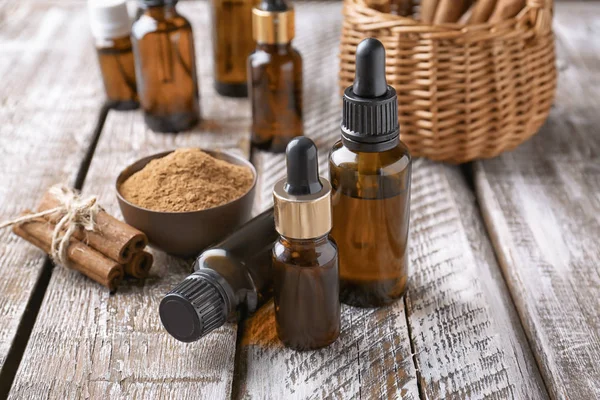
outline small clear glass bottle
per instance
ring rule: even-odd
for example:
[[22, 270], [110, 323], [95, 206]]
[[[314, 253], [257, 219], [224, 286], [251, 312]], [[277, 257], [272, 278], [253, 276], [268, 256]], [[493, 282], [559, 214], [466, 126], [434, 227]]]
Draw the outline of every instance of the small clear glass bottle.
[[291, 141], [287, 148], [287, 178], [275, 183], [274, 192], [275, 228], [281, 236], [275, 243], [273, 249], [273, 277], [276, 326], [279, 338], [286, 346], [298, 350], [307, 350], [321, 348], [334, 342], [340, 334], [340, 321], [339, 281], [337, 247], [329, 235], [332, 227], [331, 206], [331, 187], [328, 181], [319, 177], [318, 170], [317, 148], [309, 138], [301, 137]]
[[283, 0], [263, 0], [253, 11], [253, 35], [257, 43], [256, 48], [248, 59], [248, 89], [252, 107], [252, 143], [256, 148], [273, 152], [283, 152], [290, 141], [295, 137], [303, 135], [302, 102], [302, 56], [291, 44], [294, 34], [294, 9]]
[[188, 20], [177, 12], [176, 7], [177, 0], [140, 0], [140, 7], [144, 9], [133, 25], [132, 32], [134, 52], [136, 59], [136, 72], [138, 92], [146, 124], [153, 130], [159, 132], [178, 132], [186, 130], [196, 125], [200, 117], [198, 84], [192, 28]]
[[342, 125], [342, 140], [335, 144], [329, 156], [330, 175], [332, 187], [333, 223], [332, 234], [339, 248], [341, 297], [343, 302], [353, 306], [374, 307], [386, 305], [403, 296], [407, 288], [409, 263], [408, 254], [411, 172], [411, 156], [406, 146], [399, 140], [398, 113], [396, 93], [385, 81], [385, 51], [383, 45], [375, 39], [365, 39], [356, 50], [356, 78], [353, 85], [346, 89], [344, 96], [344, 109]]
[[252, 34], [252, 9], [257, 0], [212, 0], [213, 24], [214, 83], [215, 89], [221, 95], [232, 97], [247, 97], [248, 93], [247, 78], [247, 58], [254, 49], [255, 43]]
[[135, 109], [139, 107], [136, 84], [134, 59], [130, 37], [131, 27], [131, 22], [129, 17], [125, 0], [119, 0], [107, 3], [97, 0], [89, 0], [88, 6], [91, 30], [94, 40], [107, 99], [107, 105], [113, 109], [124, 110]]

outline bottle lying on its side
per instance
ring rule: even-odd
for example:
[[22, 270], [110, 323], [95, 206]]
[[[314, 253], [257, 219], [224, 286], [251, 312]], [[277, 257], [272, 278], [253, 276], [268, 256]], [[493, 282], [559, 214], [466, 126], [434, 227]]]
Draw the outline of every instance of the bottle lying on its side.
[[273, 244], [278, 238], [271, 208], [251, 220], [219, 243], [202, 253], [194, 262], [194, 272], [167, 294], [160, 303], [159, 312], [163, 326], [173, 337], [183, 342], [194, 342], [237, 316], [245, 316], [253, 313], [272, 296], [272, 264], [271, 255]]

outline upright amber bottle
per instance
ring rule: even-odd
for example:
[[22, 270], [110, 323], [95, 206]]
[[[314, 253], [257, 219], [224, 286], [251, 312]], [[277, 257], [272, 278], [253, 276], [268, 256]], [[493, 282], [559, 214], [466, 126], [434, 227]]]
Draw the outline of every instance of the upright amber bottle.
[[253, 34], [258, 46], [248, 59], [248, 82], [252, 108], [252, 143], [257, 148], [274, 152], [283, 152], [292, 138], [303, 135], [302, 104], [302, 58], [299, 52], [291, 46], [291, 42], [294, 36], [294, 9], [283, 0], [263, 0], [253, 11]]
[[212, 0], [213, 20], [213, 42], [215, 89], [221, 95], [232, 97], [247, 97], [248, 90], [247, 81], [247, 58], [254, 49], [255, 44], [252, 34], [252, 9], [256, 0]]
[[139, 97], [144, 113], [145, 122], [153, 130], [159, 132], [179, 132], [193, 127], [199, 121], [199, 99], [192, 28], [187, 19], [179, 14], [175, 7], [177, 0], [140, 0], [140, 6], [144, 10], [133, 25], [132, 31], [134, 50], [136, 61], [136, 73]]
[[337, 247], [329, 236], [332, 222], [331, 213], [331, 187], [327, 180], [319, 178], [318, 171], [317, 148], [310, 139], [301, 137], [293, 140], [287, 147], [287, 179], [280, 180], [274, 187], [275, 228], [281, 236], [275, 243], [273, 249], [273, 277], [276, 326], [279, 338], [286, 346], [299, 350], [315, 349], [329, 345], [338, 338], [340, 330], [340, 313]]
[[332, 234], [339, 248], [341, 297], [342, 301], [353, 306], [372, 307], [385, 305], [403, 296], [407, 288], [408, 276], [408, 247], [411, 170], [411, 157], [406, 147], [399, 139], [398, 112], [396, 91], [387, 85], [385, 77], [385, 51], [383, 45], [375, 39], [366, 39], [358, 45], [356, 56], [356, 77], [353, 85], [345, 90], [343, 101], [342, 140], [335, 144], [330, 154], [329, 162], [332, 188], [333, 222]]
[[134, 109], [139, 107], [136, 85], [134, 59], [130, 37], [131, 27], [131, 22], [128, 14], [125, 0], [119, 0], [111, 2], [104, 2], [97, 0], [89, 0], [88, 5], [91, 31], [94, 37], [101, 72], [107, 99], [107, 105], [112, 108], [120, 110], [127, 110]]

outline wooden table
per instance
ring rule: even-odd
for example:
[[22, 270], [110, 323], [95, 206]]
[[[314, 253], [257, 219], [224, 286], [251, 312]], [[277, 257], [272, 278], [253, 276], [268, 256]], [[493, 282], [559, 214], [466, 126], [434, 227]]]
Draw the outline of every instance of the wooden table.
[[[547, 398], [600, 399], [600, 136], [596, 133], [600, 122], [600, 4], [589, 2], [557, 3], [555, 25], [560, 76], [556, 103], [543, 131], [515, 151], [461, 168], [418, 159], [414, 166], [411, 232], [411, 284], [406, 298], [385, 309], [370, 310], [343, 307], [341, 338], [326, 350], [299, 353], [283, 348], [276, 338], [271, 303], [242, 325], [229, 324], [193, 345], [177, 342], [162, 329], [157, 312], [161, 296], [190, 272], [190, 263], [154, 251], [156, 265], [146, 282], [126, 282], [114, 295], [74, 271], [52, 266], [45, 255], [7, 230], [0, 232], [0, 398], [110, 398], [235, 399], [402, 398]], [[66, 181], [88, 193], [98, 193], [104, 206], [117, 215], [114, 182], [119, 170], [137, 158], [174, 147], [195, 146], [230, 149], [249, 156], [249, 103], [214, 95], [207, 3], [197, 1], [180, 3], [179, 8], [192, 21], [195, 30], [204, 122], [191, 132], [177, 135], [156, 134], [145, 128], [140, 112], [102, 111], [103, 92], [87, 23], [85, 3], [71, 0], [24, 0], [0, 2], [0, 221], [33, 207], [50, 184]], [[321, 148], [322, 174], [326, 174], [326, 151], [339, 137], [340, 104], [337, 83], [337, 45], [341, 22], [339, 2], [311, 2], [297, 4], [297, 46], [304, 55], [306, 132]], [[261, 172], [255, 212], [270, 205], [272, 184], [283, 175], [283, 157], [254, 153], [253, 160]]]

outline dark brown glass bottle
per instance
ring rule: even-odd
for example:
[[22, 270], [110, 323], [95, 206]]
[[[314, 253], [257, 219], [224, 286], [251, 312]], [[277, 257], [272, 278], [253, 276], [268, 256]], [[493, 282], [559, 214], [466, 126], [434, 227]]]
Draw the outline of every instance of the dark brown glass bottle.
[[319, 178], [318, 171], [317, 148], [310, 139], [302, 137], [292, 140], [287, 149], [287, 178], [278, 182], [274, 188], [275, 228], [282, 237], [273, 245], [273, 278], [276, 325], [279, 338], [286, 346], [299, 350], [315, 349], [329, 345], [337, 339], [340, 329], [339, 273], [338, 268], [337, 247], [329, 235], [331, 228], [331, 187], [327, 180]]
[[295, 137], [303, 135], [302, 104], [302, 58], [299, 52], [291, 46], [291, 42], [294, 35], [294, 9], [282, 0], [268, 0], [253, 9], [253, 33], [258, 46], [248, 59], [248, 79], [249, 91], [252, 107], [252, 144], [257, 148], [273, 152], [283, 152], [290, 141]]
[[179, 132], [193, 127], [199, 121], [199, 99], [192, 28], [188, 20], [177, 12], [175, 6], [177, 0], [141, 0], [140, 5], [144, 10], [133, 25], [132, 31], [134, 50], [136, 61], [136, 73], [138, 92], [146, 124], [153, 130], [159, 132]]
[[341, 298], [343, 302], [354, 306], [371, 307], [385, 305], [402, 296], [406, 292], [408, 277], [408, 243], [411, 169], [411, 160], [407, 148], [400, 142], [390, 149], [380, 152], [364, 152], [347, 149], [341, 141], [334, 145], [330, 157], [330, 171], [332, 188], [333, 219], [334, 223], [332, 233], [339, 247], [340, 263]]
[[184, 342], [192, 342], [200, 339], [229, 320], [242, 319], [253, 313], [272, 296], [273, 283], [272, 258], [273, 245], [279, 236], [275, 230], [273, 208], [252, 219], [223, 240], [202, 253], [194, 262], [194, 272], [169, 292], [163, 299], [159, 307], [159, 312], [162, 323], [169, 333], [177, 339]]
[[317, 349], [333, 343], [339, 335], [340, 325], [339, 283], [337, 249], [328, 234], [318, 238], [307, 240], [295, 240], [283, 237], [275, 243], [273, 250], [273, 277], [276, 282], [274, 296], [276, 300], [275, 308], [278, 336], [286, 346], [299, 350]]
[[125, 0], [119, 0], [108, 3], [97, 0], [89, 0], [88, 5], [91, 31], [94, 37], [101, 72], [107, 99], [107, 105], [113, 109], [126, 110], [134, 109], [139, 107], [136, 85], [134, 59], [130, 37], [131, 25]]
[[411, 159], [408, 149], [399, 139], [396, 91], [385, 83], [385, 51], [382, 44], [375, 39], [366, 39], [357, 47], [355, 83], [344, 92], [344, 109], [342, 125], [342, 140], [335, 144], [330, 154], [329, 163], [332, 188], [333, 228], [332, 234], [339, 248], [340, 264], [340, 291], [342, 301], [353, 306], [374, 307], [388, 304], [404, 295], [408, 281], [408, 246], [410, 203]]
[[248, 90], [247, 81], [247, 58], [256, 46], [252, 34], [252, 9], [256, 1], [252, 0], [212, 0], [213, 20], [213, 42], [215, 89], [221, 95], [233, 97], [247, 97]]

